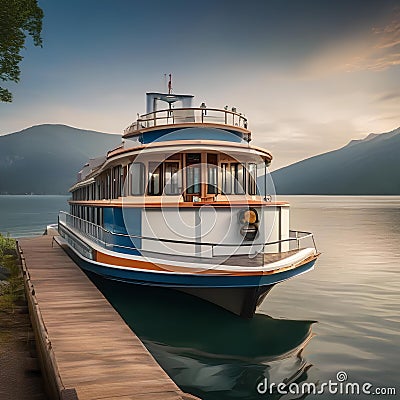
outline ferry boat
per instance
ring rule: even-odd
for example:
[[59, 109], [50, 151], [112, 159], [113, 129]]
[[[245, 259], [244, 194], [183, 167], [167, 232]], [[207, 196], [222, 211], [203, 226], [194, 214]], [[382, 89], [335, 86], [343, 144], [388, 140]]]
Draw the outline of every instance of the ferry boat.
[[140, 285], [162, 286], [182, 291], [202, 298], [245, 318], [251, 318], [272, 287], [279, 283], [311, 270], [319, 254], [312, 233], [289, 230], [289, 206], [287, 202], [273, 201], [267, 181], [272, 155], [267, 150], [251, 145], [251, 134], [246, 117], [234, 108], [208, 108], [204, 102], [198, 107], [193, 106], [193, 96], [173, 94], [170, 87], [167, 93], [147, 93], [147, 111], [124, 131], [121, 145], [102, 157], [90, 160], [79, 173], [77, 183], [71, 188], [70, 213], [60, 212], [58, 222], [59, 242], [83, 269], [110, 279]]

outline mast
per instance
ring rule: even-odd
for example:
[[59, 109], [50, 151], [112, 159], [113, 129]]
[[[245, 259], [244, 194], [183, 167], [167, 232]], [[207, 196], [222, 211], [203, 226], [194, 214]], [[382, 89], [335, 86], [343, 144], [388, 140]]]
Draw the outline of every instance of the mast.
[[168, 89], [168, 94], [172, 94], [172, 75], [170, 72], [169, 76]]

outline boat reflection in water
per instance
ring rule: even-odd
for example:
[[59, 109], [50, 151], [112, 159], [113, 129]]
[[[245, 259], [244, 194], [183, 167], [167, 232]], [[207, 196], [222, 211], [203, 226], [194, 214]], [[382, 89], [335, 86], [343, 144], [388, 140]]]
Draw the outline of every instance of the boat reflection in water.
[[277, 319], [261, 314], [256, 314], [252, 320], [244, 320], [207, 302], [186, 294], [166, 289], [132, 285], [106, 280], [94, 275], [89, 276], [132, 329], [140, 338], [169, 376], [185, 391], [198, 396], [203, 399], [239, 399], [281, 398], [280, 393], [260, 395], [257, 391], [257, 384], [265, 377], [269, 382], [282, 383], [300, 382], [308, 380], [307, 371], [311, 366], [301, 353], [312, 337], [312, 321], [304, 321]]

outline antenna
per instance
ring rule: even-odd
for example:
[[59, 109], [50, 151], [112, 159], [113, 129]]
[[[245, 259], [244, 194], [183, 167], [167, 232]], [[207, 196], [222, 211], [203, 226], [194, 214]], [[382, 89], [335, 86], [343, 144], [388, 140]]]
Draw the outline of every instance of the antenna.
[[168, 94], [171, 94], [172, 92], [172, 75], [170, 72], [169, 76], [168, 89]]

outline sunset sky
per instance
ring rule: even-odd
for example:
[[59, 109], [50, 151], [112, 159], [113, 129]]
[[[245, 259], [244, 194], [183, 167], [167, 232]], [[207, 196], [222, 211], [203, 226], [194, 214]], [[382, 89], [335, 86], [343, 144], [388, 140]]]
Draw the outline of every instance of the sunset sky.
[[313, 155], [343, 146], [352, 139], [359, 139], [371, 132], [387, 132], [400, 126], [400, 1], [382, 0], [341, 0], [335, 1], [319, 0], [199, 1], [184, 1], [72, 0], [66, 1], [38, 0], [45, 14], [43, 33], [43, 48], [35, 48], [29, 39], [23, 54], [20, 84], [1, 84], [14, 92], [13, 104], [0, 103], [0, 135], [44, 123], [57, 123], [106, 132], [119, 133], [136, 118], [136, 113], [145, 113], [145, 91], [165, 91], [164, 74], [172, 73], [174, 93], [195, 95], [195, 105], [205, 102], [210, 107], [234, 106], [248, 117], [255, 144], [268, 148], [274, 154], [276, 168]]

